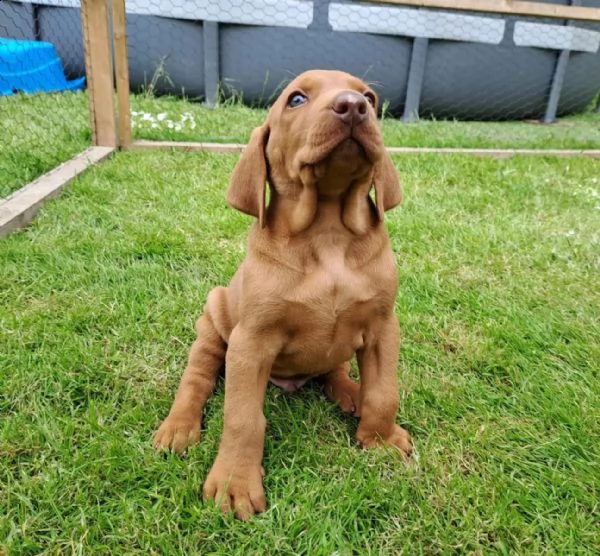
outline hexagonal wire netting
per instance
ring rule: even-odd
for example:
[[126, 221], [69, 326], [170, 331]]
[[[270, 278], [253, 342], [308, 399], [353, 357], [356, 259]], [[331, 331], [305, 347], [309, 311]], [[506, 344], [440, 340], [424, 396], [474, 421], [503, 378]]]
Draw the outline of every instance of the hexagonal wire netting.
[[[128, 51], [134, 137], [198, 140], [232, 140], [240, 137], [227, 126], [200, 133], [192, 110], [174, 106], [172, 97], [211, 104], [241, 102], [254, 106], [267, 106], [291, 78], [309, 68], [334, 68], [348, 71], [375, 85], [387, 115], [410, 121], [426, 117], [472, 120], [512, 120], [552, 118], [589, 109], [600, 91], [600, 24], [431, 9], [340, 0], [126, 0]], [[19, 93], [43, 90], [68, 91], [82, 87], [85, 68], [78, 0], [5, 0], [0, 3], [0, 108], [8, 117], [2, 117], [3, 149], [28, 149], [27, 165], [34, 173], [53, 163], [57, 142], [75, 151], [90, 142], [85, 93], [55, 94], [24, 99]], [[574, 0], [573, 4], [600, 7], [600, 0]], [[9, 167], [0, 182], [14, 180]], [[569, 0], [553, 0], [553, 4], [569, 4]]]
[[[424, 117], [481, 120], [533, 119], [573, 113], [587, 109], [600, 91], [600, 24], [434, 10], [342, 0], [229, 0], [220, 2], [177, 0], [128, 1], [128, 37], [131, 83], [134, 89], [206, 99], [211, 102], [232, 96], [252, 105], [267, 106], [290, 78], [309, 68], [333, 68], [348, 71], [375, 85], [389, 114], [409, 120]], [[548, 106], [555, 83], [554, 106]], [[600, 6], [600, 1], [589, 1], [585, 5]]]
[[91, 144], [87, 95], [85, 91], [85, 75], [82, 34], [78, 8], [70, 7], [71, 2], [36, 3], [4, 0], [0, 4], [0, 200], [30, 181], [76, 155]]

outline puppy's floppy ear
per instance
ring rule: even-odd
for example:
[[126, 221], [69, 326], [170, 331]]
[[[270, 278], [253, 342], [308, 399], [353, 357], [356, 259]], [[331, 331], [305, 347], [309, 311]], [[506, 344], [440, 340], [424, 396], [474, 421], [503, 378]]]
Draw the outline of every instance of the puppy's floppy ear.
[[379, 220], [383, 220], [384, 216], [384, 212], [389, 210], [400, 204], [402, 200], [402, 192], [398, 173], [389, 154], [385, 151], [375, 166], [373, 179], [375, 190], [377, 211]]
[[235, 166], [227, 193], [227, 201], [234, 208], [246, 214], [257, 217], [262, 228], [265, 223], [265, 204], [267, 173], [267, 164], [265, 151], [269, 133], [269, 128], [266, 124], [253, 130], [249, 143]]

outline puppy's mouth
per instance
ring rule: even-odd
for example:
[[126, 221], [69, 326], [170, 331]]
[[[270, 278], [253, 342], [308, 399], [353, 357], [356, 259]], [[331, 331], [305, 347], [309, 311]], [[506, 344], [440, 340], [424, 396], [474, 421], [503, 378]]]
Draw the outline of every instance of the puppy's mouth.
[[337, 159], [362, 160], [367, 161], [369, 158], [363, 144], [350, 134], [349, 136], [343, 139], [335, 146], [327, 157], [329, 159]]
[[360, 178], [370, 171], [373, 163], [369, 160], [365, 148], [352, 137], [347, 137], [341, 141], [322, 159], [314, 164], [310, 164], [311, 174], [319, 183], [319, 189], [329, 193], [341, 193], [353, 181]]
[[303, 165], [317, 165], [329, 161], [354, 165], [365, 165], [374, 164], [380, 157], [382, 145], [377, 129], [373, 129], [373, 125], [366, 122], [362, 124], [350, 126], [346, 125], [329, 128], [326, 134], [322, 132], [310, 142], [311, 146], [307, 146], [300, 157]]

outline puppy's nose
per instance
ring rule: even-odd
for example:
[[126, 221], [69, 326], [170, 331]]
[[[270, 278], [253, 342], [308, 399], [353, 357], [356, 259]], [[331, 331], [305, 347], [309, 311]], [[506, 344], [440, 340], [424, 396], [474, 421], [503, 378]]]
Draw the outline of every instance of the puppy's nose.
[[332, 104], [332, 109], [336, 115], [338, 117], [347, 124], [358, 124], [367, 118], [368, 110], [367, 101], [363, 95], [353, 92], [347, 91], [336, 96]]

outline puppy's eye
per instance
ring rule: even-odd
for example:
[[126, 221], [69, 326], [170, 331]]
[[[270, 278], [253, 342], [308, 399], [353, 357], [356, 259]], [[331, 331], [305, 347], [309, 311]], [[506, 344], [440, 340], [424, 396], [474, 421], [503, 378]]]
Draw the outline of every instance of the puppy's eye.
[[294, 108], [299, 106], [307, 102], [308, 99], [304, 94], [296, 92], [291, 95], [288, 100], [287, 106], [291, 108]]
[[376, 102], [376, 99], [374, 94], [370, 92], [366, 92], [365, 94], [364, 92], [364, 96], [367, 100], [372, 106], [375, 106]]

